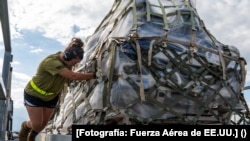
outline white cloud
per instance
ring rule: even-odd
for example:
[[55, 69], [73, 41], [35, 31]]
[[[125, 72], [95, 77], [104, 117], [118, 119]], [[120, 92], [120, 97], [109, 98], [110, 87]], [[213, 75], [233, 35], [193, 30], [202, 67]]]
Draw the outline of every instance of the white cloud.
[[18, 61], [15, 61], [11, 62], [12, 67], [14, 65], [19, 65], [21, 63]]
[[40, 53], [44, 51], [40, 48], [36, 48], [34, 49], [33, 49], [29, 52], [34, 53]]
[[25, 74], [16, 72], [13, 72], [12, 77], [12, 81], [11, 88], [12, 86], [11, 90], [12, 98], [14, 101], [14, 107], [17, 108], [21, 106], [23, 107], [23, 94], [24, 88], [28, 82], [31, 78], [32, 77]]
[[31, 79], [31, 76], [21, 73], [15, 72], [13, 72], [12, 76], [13, 74], [13, 78], [17, 79], [19, 81], [27, 81]]
[[[232, 45], [238, 48], [241, 53], [242, 56], [248, 60], [250, 60], [249, 54], [250, 52], [249, 46], [250, 42], [249, 37], [250, 39], [250, 19], [248, 18], [247, 18], [250, 11], [250, 1], [246, 0], [237, 1], [219, 0], [221, 1], [213, 0], [209, 0], [203, 1], [205, 0], [201, 1], [197, 1], [197, 10], [204, 22], [208, 30], [221, 42], [227, 45]], [[249, 68], [250, 71], [250, 66], [246, 66]]]
[[32, 0], [20, 0], [18, 1], [12, 0], [9, 1], [10, 13], [10, 18], [12, 27], [11, 30], [14, 30], [12, 34], [13, 38], [20, 37], [20, 32], [25, 29], [30, 30], [36, 30], [44, 33], [44, 36], [51, 38], [55, 38], [59, 41], [66, 43], [66, 41], [74, 35], [72, 29], [75, 24], [80, 27], [81, 32], [77, 33], [77, 36], [85, 37], [92, 33], [99, 22], [100, 22], [111, 6], [110, 3], [114, 0], [98, 1], [98, 5], [95, 1], [90, 1], [84, 0], [80, 1], [76, 0], [63, 0], [65, 1], [57, 0], [52, 1], [48, 0], [39, 0], [35, 2]]

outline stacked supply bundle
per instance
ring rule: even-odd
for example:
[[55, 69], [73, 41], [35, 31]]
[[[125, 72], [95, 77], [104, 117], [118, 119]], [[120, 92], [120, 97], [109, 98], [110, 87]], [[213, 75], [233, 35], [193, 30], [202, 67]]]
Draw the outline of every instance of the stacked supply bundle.
[[97, 76], [96, 80], [77, 82], [79, 81], [72, 82], [67, 88], [61, 101], [59, 109], [52, 120], [48, 128], [59, 129], [66, 132], [72, 124], [93, 124], [97, 125], [118, 124], [198, 124], [244, 124], [249, 123], [249, 110], [242, 92], [244, 87], [246, 74], [245, 69], [246, 62], [240, 55], [239, 51], [236, 47], [224, 44], [220, 42], [209, 32], [196, 10], [195, 5], [195, 1], [189, 0], [115, 0], [111, 9], [92, 35], [86, 39], [84, 50], [85, 52], [83, 61], [77, 66], [75, 71], [84, 72], [96, 72]]

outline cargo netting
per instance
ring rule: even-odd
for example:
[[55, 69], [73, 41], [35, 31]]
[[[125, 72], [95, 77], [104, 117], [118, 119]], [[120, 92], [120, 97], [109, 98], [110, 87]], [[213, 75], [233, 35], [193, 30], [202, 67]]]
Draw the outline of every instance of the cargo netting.
[[97, 79], [86, 81], [75, 81], [71, 82], [67, 85], [62, 93], [59, 105], [57, 111], [45, 130], [47, 131], [54, 132], [69, 132], [72, 124], [104, 125], [117, 124], [117, 125], [154, 124], [174, 124], [197, 125], [212, 124], [229, 125], [249, 124], [249, 109], [243, 93], [245, 84], [246, 70], [245, 71], [246, 62], [244, 58], [240, 56], [239, 50], [234, 46], [221, 43], [211, 34], [198, 14], [195, 5], [197, 1], [187, 0], [116, 0], [110, 10], [96, 29], [93, 34], [86, 38], [84, 50], [85, 51], [83, 60], [74, 68], [74, 71], [83, 72], [96, 72]]

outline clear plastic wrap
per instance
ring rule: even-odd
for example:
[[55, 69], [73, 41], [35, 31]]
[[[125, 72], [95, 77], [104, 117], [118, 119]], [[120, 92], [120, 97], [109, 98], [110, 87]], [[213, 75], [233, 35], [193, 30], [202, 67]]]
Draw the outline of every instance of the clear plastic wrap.
[[[123, 117], [115, 124], [169, 124], [173, 123], [184, 124], [232, 124], [231, 117], [233, 113], [237, 113], [242, 121], [238, 124], [244, 123], [250, 119], [245, 119], [243, 111], [249, 111], [242, 95], [242, 91], [245, 81], [245, 63], [237, 48], [233, 46], [226, 45], [218, 41], [207, 29], [197, 13], [195, 6], [196, 1], [182, 0], [169, 1], [167, 0], [136, 0], [134, 4], [133, 1], [117, 0], [110, 11], [94, 32], [85, 42], [85, 55], [80, 67], [82, 72], [94, 71], [98, 74], [98, 78], [92, 83], [86, 82], [78, 82], [84, 84], [77, 87], [87, 86], [81, 93], [73, 90], [80, 88], [72, 88], [67, 95], [84, 95], [84, 100], [79, 100], [75, 99], [76, 117], [71, 119], [72, 124], [106, 124], [108, 120], [118, 117]], [[65, 100], [61, 107], [65, 108], [60, 110], [72, 110], [70, 104]], [[87, 67], [90, 62], [92, 67]], [[68, 124], [71, 123], [67, 118]]]

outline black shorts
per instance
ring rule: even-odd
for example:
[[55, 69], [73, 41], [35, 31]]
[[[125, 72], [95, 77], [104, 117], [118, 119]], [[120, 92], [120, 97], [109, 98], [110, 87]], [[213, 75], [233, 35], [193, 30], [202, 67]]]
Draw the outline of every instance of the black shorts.
[[53, 99], [49, 101], [44, 101], [40, 99], [29, 94], [27, 94], [24, 90], [24, 104], [25, 106], [36, 107], [44, 107], [51, 108], [55, 108], [58, 102], [59, 96], [58, 96]]

